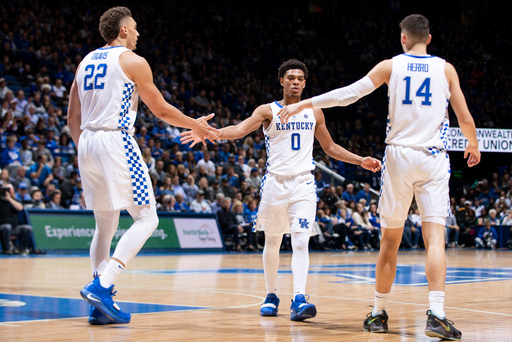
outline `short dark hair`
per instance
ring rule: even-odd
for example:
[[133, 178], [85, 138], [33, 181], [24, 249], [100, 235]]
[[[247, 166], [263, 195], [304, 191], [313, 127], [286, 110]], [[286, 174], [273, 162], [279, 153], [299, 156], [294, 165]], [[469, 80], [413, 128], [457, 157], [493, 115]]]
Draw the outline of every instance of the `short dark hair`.
[[296, 59], [290, 59], [281, 64], [281, 65], [278, 70], [278, 79], [279, 79], [283, 78], [285, 74], [288, 70], [295, 69], [299, 69], [303, 71], [306, 79], [308, 76], [308, 70], [305, 64], [302, 62]]
[[400, 24], [401, 30], [414, 38], [418, 39], [419, 41], [426, 42], [428, 39], [430, 33], [429, 26], [429, 22], [427, 18], [422, 15], [418, 14], [413, 14], [404, 18]]
[[117, 38], [119, 34], [120, 29], [122, 20], [128, 17], [132, 17], [132, 13], [128, 8], [119, 6], [111, 8], [104, 13], [100, 18], [99, 29], [101, 35], [105, 41], [110, 42]]

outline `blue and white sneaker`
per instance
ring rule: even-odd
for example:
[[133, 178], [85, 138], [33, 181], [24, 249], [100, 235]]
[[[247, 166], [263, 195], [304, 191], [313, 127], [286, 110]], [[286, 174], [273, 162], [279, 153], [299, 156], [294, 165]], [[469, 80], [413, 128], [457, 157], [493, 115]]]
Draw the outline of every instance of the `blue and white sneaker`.
[[116, 322], [112, 320], [95, 307], [91, 306], [90, 314], [88, 322], [92, 325], [98, 325], [115, 324]]
[[278, 297], [274, 294], [269, 293], [266, 298], [264, 302], [261, 304], [260, 309], [260, 315], [263, 316], [277, 316], [278, 308], [280, 301]]
[[[292, 302], [290, 309], [291, 313], [291, 321], [302, 321], [306, 319], [316, 317], [317, 311], [315, 305], [308, 303], [304, 295], [300, 294], [297, 294]], [[308, 297], [309, 300], [309, 294]]]
[[114, 302], [112, 298], [115, 294], [114, 285], [110, 286], [108, 289], [101, 286], [99, 278], [98, 276], [81, 290], [80, 293], [83, 299], [95, 307], [109, 318], [115, 322], [112, 323], [129, 323], [131, 319], [131, 315], [128, 313], [122, 312], [118, 305]]

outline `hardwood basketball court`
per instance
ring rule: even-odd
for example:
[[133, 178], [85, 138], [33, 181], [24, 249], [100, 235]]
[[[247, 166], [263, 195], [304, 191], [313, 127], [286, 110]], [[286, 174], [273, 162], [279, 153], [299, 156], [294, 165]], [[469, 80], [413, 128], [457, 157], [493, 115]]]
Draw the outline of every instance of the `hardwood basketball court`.
[[[132, 313], [132, 322], [126, 325], [91, 326], [86, 322], [90, 306], [80, 298], [79, 291], [90, 279], [90, 262], [86, 255], [58, 255], [39, 257], [0, 257], [2, 276], [0, 280], [0, 341], [276, 341], [437, 341], [424, 335], [428, 297], [423, 265], [425, 257], [425, 251], [400, 252], [398, 272], [388, 307], [390, 317], [388, 334], [371, 334], [362, 330], [362, 322], [373, 303], [374, 283], [374, 266], [378, 252], [311, 253], [310, 258], [310, 272], [306, 289], [312, 303], [317, 306], [318, 316], [300, 323], [290, 321], [289, 307], [292, 296], [291, 253], [281, 253], [278, 292], [281, 301], [278, 317], [259, 317], [259, 306], [266, 295], [261, 254], [183, 254], [179, 255], [147, 254], [138, 255], [118, 279], [116, 300], [122, 309]], [[452, 250], [447, 250], [448, 264], [445, 310], [448, 317], [463, 334], [463, 341], [512, 341], [512, 313], [510, 309], [512, 288], [512, 254], [508, 251]]]

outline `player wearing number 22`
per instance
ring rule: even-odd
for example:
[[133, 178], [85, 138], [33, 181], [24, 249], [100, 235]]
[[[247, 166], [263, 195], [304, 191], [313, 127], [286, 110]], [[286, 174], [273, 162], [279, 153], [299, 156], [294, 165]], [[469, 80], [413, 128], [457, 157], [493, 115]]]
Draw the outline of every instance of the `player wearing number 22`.
[[[261, 316], [277, 316], [279, 300], [276, 295], [279, 252], [283, 234], [290, 233], [293, 251], [291, 266], [293, 274], [294, 292], [291, 308], [291, 320], [302, 320], [314, 317], [316, 313], [316, 307], [305, 300], [305, 288], [309, 264], [308, 245], [310, 236], [316, 234], [314, 227], [316, 204], [316, 187], [312, 171], [315, 167], [312, 155], [314, 139], [316, 137], [327, 154], [335, 159], [361, 166], [374, 172], [380, 170], [381, 162], [373, 158], [357, 156], [334, 143], [326, 127], [323, 111], [319, 109], [307, 109], [301, 112], [286, 124], [280, 122], [278, 113], [283, 106], [299, 102], [305, 85], [308, 71], [304, 63], [293, 59], [285, 62], [279, 67], [278, 78], [283, 88], [283, 99], [272, 103], [262, 105], [255, 110], [250, 118], [235, 126], [226, 127], [219, 130], [221, 139], [239, 139], [263, 126], [267, 156], [267, 171], [262, 180], [260, 192], [261, 200], [254, 229], [265, 231], [265, 245], [263, 253], [263, 261], [266, 285], [268, 296], [260, 308]], [[182, 141], [195, 143], [199, 141], [193, 132], [182, 133]]]
[[[78, 148], [79, 166], [87, 208], [94, 211], [96, 226], [90, 249], [92, 271], [94, 280], [81, 289], [81, 296], [92, 305], [89, 324], [129, 323], [131, 315], [122, 311], [112, 298], [114, 294], [114, 281], [138, 252], [157, 227], [158, 223], [154, 195], [147, 169], [138, 146], [133, 138], [134, 126], [139, 95], [157, 117], [173, 125], [192, 129], [203, 139], [215, 140], [217, 131], [206, 124], [207, 117], [196, 120], [184, 115], [165, 101], [153, 83], [151, 70], [146, 60], [138, 56], [134, 52], [139, 34], [129, 9], [122, 7], [114, 7], [105, 12], [100, 19], [100, 32], [107, 44], [85, 56], [78, 68], [71, 88], [68, 112], [68, 122], [73, 140]], [[121, 209], [126, 209], [135, 222], [121, 238], [115, 250], [113, 257], [109, 260], [111, 242], [118, 225]]]
[[389, 110], [386, 134], [386, 151], [383, 163], [381, 193], [379, 207], [382, 230], [381, 247], [376, 267], [375, 307], [363, 322], [364, 330], [374, 332], [388, 332], [387, 299], [396, 273], [397, 255], [409, 207], [414, 195], [419, 208], [423, 227], [422, 231], [427, 252], [425, 272], [429, 285], [429, 297], [430, 305], [425, 332], [428, 336], [459, 341], [461, 334], [446, 317], [444, 311], [444, 288], [446, 273], [446, 264], [444, 244], [445, 217], [450, 214], [449, 203], [449, 189], [450, 165], [447, 153], [447, 132], [449, 124], [447, 114], [448, 102], [452, 105], [463, 133], [469, 142], [465, 152], [465, 158], [469, 155], [468, 166], [472, 167], [480, 162], [480, 155], [474, 122], [468, 109], [454, 67], [440, 58], [427, 54], [427, 46], [431, 40], [428, 20], [420, 15], [410, 15], [401, 22], [401, 43], [405, 53], [381, 62], [370, 71], [366, 77], [353, 84], [287, 107], [281, 111], [281, 121], [285, 122], [307, 108], [324, 108], [349, 105], [385, 83], [388, 85]]

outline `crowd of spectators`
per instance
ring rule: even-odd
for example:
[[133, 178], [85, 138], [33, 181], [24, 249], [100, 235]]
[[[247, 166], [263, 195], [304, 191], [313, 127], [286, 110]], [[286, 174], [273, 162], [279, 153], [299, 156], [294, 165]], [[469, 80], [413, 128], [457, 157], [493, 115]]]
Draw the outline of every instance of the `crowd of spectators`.
[[[257, 9], [247, 10], [240, 6], [217, 7], [209, 2], [199, 10], [193, 6], [177, 8], [164, 18], [155, 7], [140, 3], [131, 8], [141, 34], [136, 51], [151, 64], [155, 83], [166, 100], [189, 116], [196, 117], [213, 111], [216, 115], [211, 124], [218, 127], [240, 123], [259, 105], [281, 98], [281, 87], [276, 77], [278, 65], [291, 57], [306, 62], [310, 74], [304, 94], [308, 97], [348, 84], [360, 78], [378, 61], [400, 53], [398, 22], [401, 14], [343, 15], [334, 21], [321, 16], [295, 11], [290, 14]], [[78, 64], [88, 52], [104, 44], [97, 30], [99, 16], [113, 4], [73, 0], [61, 4], [45, 3], [30, 0], [26, 2], [3, 1], [0, 5], [0, 129], [1, 165], [0, 183], [13, 185], [15, 200], [27, 207], [55, 209], [85, 209], [75, 145], [71, 139], [66, 122], [68, 94]], [[199, 213], [216, 213], [225, 209], [229, 198], [231, 214], [221, 224], [224, 232], [234, 235], [235, 249], [240, 250], [238, 234], [248, 233], [258, 205], [261, 178], [265, 171], [266, 151], [261, 129], [243, 139], [190, 148], [179, 142], [180, 129], [159, 121], [141, 101], [135, 126], [137, 141], [149, 170], [160, 211], [191, 211]], [[512, 126], [511, 111], [512, 79], [505, 58], [511, 41], [506, 39], [507, 23], [495, 23], [484, 32], [470, 23], [466, 28], [459, 23], [431, 18], [434, 39], [428, 51], [449, 60], [458, 70], [468, 104], [478, 127], [508, 127]], [[321, 172], [316, 174], [318, 193], [318, 224], [324, 233], [318, 244], [322, 248], [378, 248], [379, 224], [376, 204], [369, 191], [369, 187], [379, 188], [378, 175], [373, 177], [359, 168], [330, 159], [315, 144], [314, 155], [316, 160], [348, 178], [347, 185], [335, 187], [323, 184]], [[510, 224], [511, 184], [509, 170], [501, 169], [490, 179], [480, 179], [464, 188], [452, 202], [452, 210], [456, 215], [455, 228], [447, 228], [449, 243], [472, 245], [478, 236], [472, 228], [488, 219], [493, 224]], [[347, 108], [326, 111], [330, 133], [335, 141], [354, 153], [382, 158], [387, 108], [385, 89], [378, 89], [376, 93]], [[419, 228], [413, 208], [405, 230], [404, 247], [418, 246]], [[363, 180], [369, 182], [362, 188], [349, 180]], [[257, 247], [258, 241], [247, 241], [248, 250]], [[456, 125], [456, 118], [450, 109], [451, 126]]]

